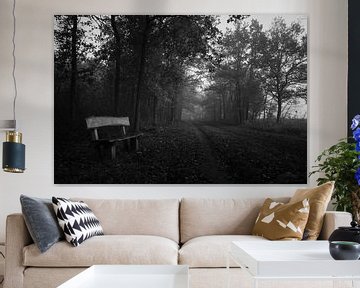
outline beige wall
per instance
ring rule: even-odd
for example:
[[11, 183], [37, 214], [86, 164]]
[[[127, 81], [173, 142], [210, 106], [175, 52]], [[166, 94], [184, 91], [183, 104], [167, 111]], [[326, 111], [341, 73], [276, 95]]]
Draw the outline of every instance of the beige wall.
[[[22, 175], [14, 175], [0, 172], [0, 242], [4, 240], [5, 220], [6, 215], [12, 212], [20, 211], [19, 198], [20, 193], [41, 197], [60, 196], [82, 196], [98, 198], [123, 198], [215, 197], [250, 197], [283, 196], [291, 195], [297, 187], [292, 185], [105, 185], [53, 185], [53, 60], [53, 14], [124, 13], [235, 13], [280, 13], [307, 14], [309, 18], [309, 134], [309, 147], [308, 151], [309, 167], [313, 164], [313, 159], [323, 148], [346, 135], [346, 83], [347, 61], [347, 0], [195, 0], [75, 0], [18, 0], [17, 11], [17, 75], [19, 95], [18, 100], [18, 118], [27, 148], [27, 172]], [[11, 0], [0, 0], [0, 119], [11, 119], [11, 104], [13, 92], [11, 76], [11, 31], [12, 27], [11, 8]], [[4, 140], [4, 134], [0, 133], [0, 140]]]

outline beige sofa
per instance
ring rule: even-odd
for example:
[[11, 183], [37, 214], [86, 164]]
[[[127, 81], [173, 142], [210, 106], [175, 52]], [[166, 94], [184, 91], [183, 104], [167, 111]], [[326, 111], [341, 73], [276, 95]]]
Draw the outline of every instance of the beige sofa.
[[[190, 266], [190, 282], [191, 288], [224, 288], [227, 279], [226, 266], [226, 259], [227, 251], [231, 241], [237, 240], [268, 241], [263, 238], [249, 235], [264, 199], [199, 199], [185, 198], [180, 201], [176, 199], [140, 200], [115, 200], [83, 199], [89, 206], [101, 222], [105, 235], [92, 238], [75, 248], [65, 241], [59, 242], [42, 255], [32, 241], [21, 214], [10, 214], [7, 219], [6, 236], [5, 288], [48, 288], [55, 287], [90, 266], [96, 264], [184, 264]], [[350, 214], [343, 212], [326, 212], [322, 234], [321, 238], [326, 239], [337, 226], [348, 225], [351, 219]], [[234, 287], [243, 281], [243, 272], [231, 262], [231, 286]]]

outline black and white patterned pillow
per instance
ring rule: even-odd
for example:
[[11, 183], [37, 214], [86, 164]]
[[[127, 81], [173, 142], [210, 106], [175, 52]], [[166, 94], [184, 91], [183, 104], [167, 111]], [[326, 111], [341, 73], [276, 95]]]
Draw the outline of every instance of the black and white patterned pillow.
[[55, 213], [58, 220], [60, 226], [63, 230], [67, 241], [75, 246], [78, 246], [87, 239], [99, 235], [104, 235], [103, 230], [98, 219], [96, 217], [90, 208], [83, 202], [78, 202], [72, 201], [68, 199], [56, 197], [52, 197], [52, 201]]

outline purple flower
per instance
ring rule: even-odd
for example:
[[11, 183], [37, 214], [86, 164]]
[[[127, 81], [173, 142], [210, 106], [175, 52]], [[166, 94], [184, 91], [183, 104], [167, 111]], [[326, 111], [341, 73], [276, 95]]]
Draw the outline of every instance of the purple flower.
[[355, 141], [359, 142], [360, 140], [360, 128], [357, 128], [357, 129], [353, 131], [353, 136], [355, 140]]
[[[352, 123], [351, 128], [353, 131], [353, 138], [354, 138], [356, 142], [355, 149], [358, 152], [360, 152], [360, 115], [358, 114], [352, 119]], [[354, 176], [359, 186], [360, 186], [360, 167], [358, 167], [357, 171], [356, 171]], [[357, 157], [358, 160], [360, 160], [360, 154], [358, 154]]]
[[354, 130], [359, 126], [360, 122], [360, 115], [356, 115], [352, 120], [352, 122], [351, 129]]
[[360, 167], [359, 167], [355, 174], [355, 179], [357, 180], [359, 187], [360, 185]]

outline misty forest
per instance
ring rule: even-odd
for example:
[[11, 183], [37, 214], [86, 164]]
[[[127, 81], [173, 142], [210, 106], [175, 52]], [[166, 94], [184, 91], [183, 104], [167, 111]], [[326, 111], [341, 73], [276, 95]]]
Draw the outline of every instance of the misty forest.
[[[56, 15], [54, 19], [54, 123], [55, 127], [54, 180], [56, 184], [117, 184], [307, 184], [307, 28], [306, 17], [299, 15], [74, 15]], [[98, 128], [95, 139], [87, 118], [92, 116], [111, 117], [121, 117], [124, 126], [114, 125]], [[135, 138], [124, 140], [124, 133]], [[130, 145], [130, 140], [136, 140], [136, 145]]]

